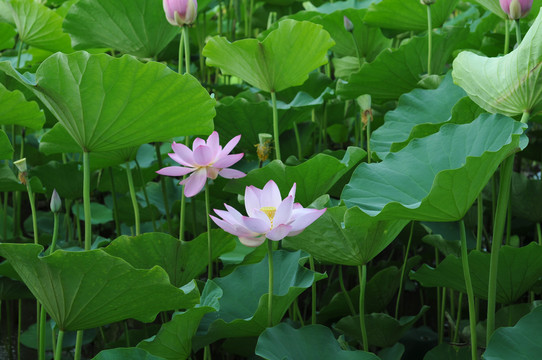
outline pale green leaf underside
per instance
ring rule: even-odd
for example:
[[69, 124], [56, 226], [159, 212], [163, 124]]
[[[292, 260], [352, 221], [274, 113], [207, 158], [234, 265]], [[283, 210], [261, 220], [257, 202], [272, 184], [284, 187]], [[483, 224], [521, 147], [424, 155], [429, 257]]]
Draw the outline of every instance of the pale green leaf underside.
[[112, 48], [119, 51], [141, 57], [154, 57], [172, 40], [179, 31], [178, 27], [174, 27], [167, 22], [161, 2], [154, 0], [81, 0], [70, 8], [63, 25], [65, 30], [72, 36], [74, 49], [105, 48]]
[[508, 19], [508, 16], [501, 8], [499, 0], [473, 0], [475, 1], [503, 19]]
[[136, 269], [122, 259], [109, 255], [101, 250], [95, 250], [80, 252], [68, 252], [59, 250], [48, 256], [42, 257], [37, 256], [43, 251], [43, 246], [31, 244], [0, 244], [0, 254], [8, 260], [34, 295], [61, 329], [67, 331], [89, 329], [129, 318], [145, 322], [151, 322], [160, 311], [191, 307], [198, 302], [198, 294], [193, 292], [187, 293], [170, 284], [166, 272], [157, 266], [149, 270]]
[[463, 88], [467, 93], [479, 106], [492, 113], [502, 113], [510, 117], [527, 111], [533, 115], [542, 111], [542, 12], [536, 19], [519, 46], [513, 51], [505, 56], [492, 58], [477, 55], [470, 52], [461, 52], [453, 63], [453, 72], [454, 82]]
[[370, 216], [377, 216], [381, 219], [395, 219], [399, 218], [424, 221], [454, 221], [462, 219], [465, 214], [501, 162], [518, 148], [520, 136], [526, 126], [502, 115], [483, 114], [471, 123], [462, 125], [450, 124], [442, 126], [438, 132], [425, 138], [415, 139], [399, 152], [389, 154], [381, 163], [361, 164], [355, 171], [350, 182], [344, 189], [341, 197], [348, 207], [357, 206]]
[[237, 76], [253, 86], [269, 92], [277, 92], [292, 86], [301, 85], [307, 79], [310, 72], [327, 62], [326, 52], [335, 44], [329, 34], [319, 25], [305, 21], [284, 20], [280, 22], [277, 30], [273, 31], [261, 42], [255, 39], [245, 39], [231, 43], [224, 37], [214, 37], [210, 39], [203, 50], [203, 54], [207, 59], [207, 64], [211, 66], [220, 67], [225, 73]]
[[39, 67], [36, 74], [36, 85], [23, 78], [6, 63], [0, 63], [0, 69], [16, 79], [33, 91], [48, 107], [83, 151], [108, 151], [135, 146], [150, 142], [166, 140], [176, 136], [202, 134], [209, 134], [213, 128], [212, 119], [215, 114], [214, 101], [196, 79], [189, 75], [179, 75], [162, 64], [154, 62], [142, 63], [129, 54], [117, 59], [104, 54], [92, 55], [85, 52], [77, 52], [69, 55], [58, 53], [47, 58]]
[[41, 129], [45, 121], [45, 116], [43, 112], [36, 103], [27, 101], [22, 93], [19, 90], [9, 91], [0, 83], [0, 124], [5, 125], [17, 125], [27, 127], [34, 130]]

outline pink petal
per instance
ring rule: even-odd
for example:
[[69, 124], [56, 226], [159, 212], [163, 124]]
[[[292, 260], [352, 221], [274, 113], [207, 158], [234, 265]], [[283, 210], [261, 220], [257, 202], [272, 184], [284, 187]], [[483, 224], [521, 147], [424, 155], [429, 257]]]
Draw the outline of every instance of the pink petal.
[[199, 169], [191, 174], [188, 178], [180, 182], [183, 186], [185, 184], [184, 193], [186, 197], [191, 197], [199, 193], [203, 188], [206, 182], [207, 177], [205, 169]]
[[267, 224], [268, 229], [271, 228], [271, 222], [267, 214], [266, 214], [262, 211], [259, 209], [255, 209], [254, 211], [254, 215], [251, 217], [259, 219], [263, 221]]
[[243, 225], [247, 227], [250, 230], [256, 233], [264, 234], [265, 233], [270, 230], [269, 222], [267, 222], [259, 218], [247, 217], [243, 217]]
[[175, 142], [172, 144], [172, 148], [174, 152], [177, 156], [180, 161], [177, 161], [174, 157], [173, 159], [178, 162], [182, 165], [188, 166], [192, 166], [195, 164], [192, 151], [186, 146], [184, 144], [176, 143]]
[[238, 170], [232, 169], [226, 168], [228, 169], [224, 169], [220, 170], [218, 174], [223, 177], [229, 179], [237, 179], [246, 176], [246, 174]]
[[295, 216], [295, 220], [290, 224], [292, 229], [290, 230], [295, 232], [303, 230], [315, 221], [327, 210], [322, 208], [321, 210], [315, 209], [303, 209], [309, 211], [303, 211], [303, 213]]
[[277, 227], [266, 233], [266, 237], [271, 240], [276, 241], [278, 241], [286, 237], [291, 230], [291, 226], [282, 224]]
[[227, 168], [238, 162], [243, 156], [245, 154], [241, 153], [240, 154], [236, 154], [228, 155], [224, 157], [221, 158], [214, 163], [213, 166], [217, 168]]
[[201, 145], [197, 147], [196, 147], [193, 152], [193, 157], [196, 163], [201, 166], [206, 166], [210, 164], [213, 159], [214, 161], [214, 155], [212, 150], [209, 146], [205, 145]]
[[270, 180], [264, 187], [262, 190], [260, 198], [260, 203], [261, 207], [273, 207], [277, 208], [282, 201], [281, 195], [278, 187], [274, 181]]
[[229, 214], [231, 214], [239, 224], [241, 224], [243, 215], [238, 211], [234, 208], [226, 204], [224, 204]]
[[234, 226], [226, 221], [224, 221], [213, 216], [214, 215], [209, 215], [210, 217], [215, 223], [217, 225], [225, 231], [236, 236], [240, 236], [240, 234], [238, 234]]
[[194, 168], [190, 168], [177, 166], [169, 166], [171, 167], [166, 167], [161, 169], [155, 172], [161, 175], [172, 176], [183, 176], [194, 171]]
[[241, 135], [237, 135], [237, 136], [231, 139], [226, 145], [223, 149], [221, 153], [222, 156], [229, 154], [238, 143], [240, 141]]
[[260, 201], [258, 194], [255, 190], [260, 190], [252, 186], [248, 186], [245, 190], [245, 208], [249, 216], [254, 216], [254, 213], [256, 209], [260, 209], [261, 208]]
[[292, 214], [293, 206], [293, 198], [292, 196], [288, 196], [282, 202], [277, 209], [274, 217], [273, 222], [274, 227], [276, 227], [282, 224], [287, 224], [289, 221]]
[[261, 236], [257, 237], [239, 237], [240, 242], [244, 245], [250, 247], [257, 247], [264, 243], [265, 239], [266, 240], [265, 236]]
[[206, 145], [206, 141], [200, 138], [196, 138], [193, 142], [192, 147], [192, 149], [198, 148], [197, 147], [202, 145]]
[[288, 195], [288, 196], [292, 196], [292, 198], [295, 198], [296, 190], [296, 183], [294, 183]]

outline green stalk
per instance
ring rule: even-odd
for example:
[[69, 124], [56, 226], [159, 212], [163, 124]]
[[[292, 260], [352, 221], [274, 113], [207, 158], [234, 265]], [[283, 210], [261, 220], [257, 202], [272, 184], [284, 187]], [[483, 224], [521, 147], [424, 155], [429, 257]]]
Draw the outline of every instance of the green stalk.
[[358, 267], [358, 273], [360, 285], [359, 310], [360, 323], [361, 335], [362, 333], [363, 349], [365, 351], [369, 351], [369, 346], [366, 328], [365, 319], [365, 308], [364, 310], [365, 296], [367, 271], [366, 264]]
[[469, 310], [469, 319], [471, 342], [471, 354], [472, 360], [478, 360], [477, 349], [476, 322], [476, 311], [475, 306], [474, 295], [471, 278], [469, 265], [468, 258], [466, 236], [465, 225], [463, 219], [460, 222], [461, 251], [461, 256], [462, 264], [464, 275], [467, 294]]
[[112, 167], [109, 167], [108, 170], [112, 189], [111, 194], [113, 202], [113, 212], [115, 224], [115, 227], [116, 235], [119, 236], [121, 235], [121, 230], [118, 213], [118, 206], [116, 192], [114, 179]]
[[125, 163], [125, 167], [130, 195], [133, 207], [135, 223], [136, 232], [136, 236], [140, 236], [140, 219], [139, 206], [137, 200], [133, 179], [132, 173], [130, 167], [128, 163]]
[[80, 331], [77, 331], [76, 339], [75, 352], [74, 356], [74, 360], [80, 360], [81, 358], [82, 347], [83, 339], [83, 330], [78, 330]]
[[346, 289], [344, 284], [343, 275], [343, 270], [342, 265], [339, 265], [339, 284], [348, 306], [351, 312], [352, 316], [354, 316], [356, 312], [355, 311], [354, 306]]
[[28, 195], [29, 200], [31, 209], [32, 219], [34, 244], [38, 244], [38, 236], [37, 217], [35, 205], [35, 197], [32, 190], [29, 179], [27, 179], [26, 184]]
[[[168, 228], [168, 233], [171, 234], [172, 230], [171, 218], [168, 199], [167, 192], [167, 185], [165, 177], [161, 175], [160, 180], [162, 195], [166, 217], [167, 224]], [[159, 142], [154, 144], [159, 168], [163, 167], [162, 159], [160, 151], [160, 146]]]
[[481, 192], [478, 196], [477, 203], [477, 229], [476, 246], [476, 250], [481, 251], [481, 247], [483, 232], [483, 197]]
[[89, 153], [85, 151], [83, 153], [83, 168], [84, 172], [83, 195], [84, 208], [85, 230], [85, 234], [84, 238], [85, 250], [90, 250], [91, 246], [92, 237], [91, 218], [90, 195], [90, 170]]
[[411, 222], [411, 227], [408, 241], [404, 259], [403, 264], [401, 270], [401, 274], [398, 293], [396, 302], [395, 311], [395, 319], [397, 319], [399, 310], [400, 301], [403, 285], [404, 274], [406, 270], [406, 267], [411, 244], [413, 235], [414, 225], [414, 221]]
[[46, 328], [45, 330], [46, 320], [46, 312], [44, 307], [42, 304], [40, 311], [39, 332], [39, 349], [38, 358], [41, 360], [45, 359], [45, 347], [46, 343], [45, 338]]
[[[499, 250], [502, 244], [510, 193], [511, 178], [513, 170], [514, 155], [511, 155], [504, 160], [501, 166], [501, 172], [498, 199], [495, 217], [491, 250], [490, 266], [488, 292], [487, 323], [486, 343], [488, 344], [491, 337], [495, 329], [495, 314], [496, 300], [497, 278]], [[521, 123], [527, 123], [529, 118], [529, 112], [524, 112], [521, 119]]]
[[[150, 206], [150, 202], [146, 188], [140, 165], [137, 159], [135, 159], [135, 161], [138, 177], [139, 175], [139, 180], [142, 185], [141, 188], [142, 191], [145, 199], [146, 207]], [[154, 212], [151, 212], [151, 219], [154, 233], [155, 232], [157, 232], [157, 227], [154, 215]]]
[[293, 125], [296, 142], [298, 153], [298, 159], [301, 160], [303, 156], [302, 155], [302, 149], [300, 137], [298, 127], [296, 122], [294, 121]]
[[268, 299], [268, 327], [273, 327], [273, 319], [272, 315], [273, 315], [272, 309], [273, 297], [273, 284], [274, 280], [273, 265], [273, 245], [271, 240], [267, 239], [268, 251], [268, 262], [269, 270]]
[[522, 40], [522, 36], [520, 26], [520, 21], [518, 18], [515, 22], [516, 34], [516, 38], [517, 45], [518, 47]]
[[350, 32], [354, 42], [354, 46], [357, 58], [358, 58], [359, 68], [361, 68], [363, 64], [363, 62], [359, 52], [358, 42], [355, 36], [354, 35], [353, 31]]
[[[311, 324], [314, 325], [316, 324], [316, 301], [317, 295], [316, 282], [313, 282], [312, 286], [311, 287]], [[314, 257], [311, 255], [309, 255], [309, 262], [311, 271], [315, 272]]]
[[182, 35], [184, 38], [184, 47], [185, 67], [185, 74], [190, 74], [190, 51], [189, 34], [189, 30], [187, 26], [183, 26], [182, 29]]
[[508, 19], [505, 19], [505, 36], [504, 51], [504, 55], [508, 54], [509, 50], [510, 34], [509, 23]]
[[447, 288], [443, 286], [442, 290], [441, 299], [440, 311], [439, 318], [440, 316], [439, 322], [440, 328], [439, 326], [438, 333], [438, 344], [440, 344], [443, 342], [444, 328], [445, 316], [446, 296], [446, 292]]
[[460, 323], [462, 310], [462, 305], [463, 293], [459, 291], [458, 306], [457, 313], [454, 331], [453, 335], [452, 342], [456, 343], [458, 339], [459, 321]]
[[21, 354], [20, 347], [21, 341], [22, 319], [22, 299], [18, 299], [18, 313], [17, 342], [17, 360], [21, 360]]
[[541, 245], [542, 247], [542, 234], [540, 222], [537, 222], [536, 224], [537, 236], [539, 245]]
[[271, 91], [271, 96], [273, 112], [273, 127], [275, 142], [275, 156], [277, 160], [281, 161], [280, 145], [279, 136], [278, 115], [276, 100], [276, 95], [274, 91]]
[[213, 262], [212, 259], [212, 248], [211, 233], [210, 210], [210, 200], [209, 187], [208, 183], [206, 183], [205, 188], [205, 195], [206, 213], [207, 235], [208, 245], [207, 243], [208, 249], [208, 279], [212, 279], [213, 272], [212, 269]]
[[431, 10], [431, 6], [427, 4], [427, 14], [428, 34], [428, 46], [427, 67], [427, 71], [428, 75], [431, 75], [431, 70], [432, 50], [432, 25]]
[[184, 52], [183, 54], [184, 46], [184, 27], [183, 25], [179, 43], [178, 58], [178, 73], [181, 74], [183, 73], [183, 68]]
[[367, 117], [366, 134], [367, 157], [367, 161], [370, 165], [372, 157], [370, 142], [371, 133], [371, 129], [372, 115]]
[[19, 69], [20, 67], [20, 62], [22, 53], [22, 49], [24, 44], [23, 41], [20, 41], [17, 56], [16, 68]]
[[62, 346], [64, 334], [64, 331], [60, 330], [59, 330], [56, 347], [54, 358], [54, 360], [62, 360]]

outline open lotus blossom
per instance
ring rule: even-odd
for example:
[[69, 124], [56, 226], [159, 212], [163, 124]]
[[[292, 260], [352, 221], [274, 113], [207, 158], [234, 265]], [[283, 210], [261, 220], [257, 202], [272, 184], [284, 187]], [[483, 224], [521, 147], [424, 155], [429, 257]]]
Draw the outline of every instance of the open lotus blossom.
[[205, 185], [207, 178], [214, 179], [219, 175], [225, 178], [231, 179], [244, 177], [246, 174], [238, 170], [228, 168], [236, 163], [243, 157], [244, 153], [234, 154], [229, 154], [240, 140], [241, 134], [235, 137], [227, 143], [225, 147], [220, 146], [218, 133], [215, 130], [206, 141], [200, 138], [196, 138], [193, 143], [192, 150], [185, 145], [173, 142], [172, 147], [174, 153], [169, 153], [170, 158], [182, 166], [172, 166], [166, 167], [157, 171], [158, 174], [170, 176], [183, 176], [189, 174], [191, 175], [179, 183], [184, 186], [184, 196], [191, 197], [199, 193]]
[[262, 244], [266, 238], [277, 242], [287, 236], [293, 236], [298, 234], [320, 217], [327, 209], [305, 209], [298, 203], [294, 203], [296, 183], [291, 189], [287, 197], [283, 200], [278, 187], [274, 181], [270, 180], [262, 190], [250, 185], [245, 189], [245, 206], [248, 216], [244, 216], [231, 206], [225, 204], [227, 211], [214, 209], [215, 213], [222, 219], [209, 215], [215, 223], [224, 230], [238, 237], [242, 244], [252, 247], [256, 247]]

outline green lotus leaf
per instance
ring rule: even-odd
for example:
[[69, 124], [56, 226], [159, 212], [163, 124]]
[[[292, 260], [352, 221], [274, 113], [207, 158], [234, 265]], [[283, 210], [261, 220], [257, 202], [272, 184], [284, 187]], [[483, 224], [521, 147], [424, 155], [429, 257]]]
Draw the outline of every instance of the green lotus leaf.
[[[366, 23], [373, 26], [404, 31], [421, 30], [427, 30], [427, 7], [419, 1], [389, 0], [383, 0], [380, 2], [374, 3], [370, 6], [364, 19]], [[437, 0], [431, 7], [432, 28], [439, 28], [449, 17], [459, 0]]]
[[304, 206], [308, 206], [315, 200], [322, 195], [326, 194], [341, 178], [345, 174], [356, 166], [366, 155], [365, 151], [359, 148], [349, 147], [342, 160], [326, 154], [321, 153], [301, 164], [296, 166], [288, 166], [277, 160], [274, 161], [262, 168], [254, 170], [248, 173], [246, 177], [230, 182], [225, 189], [240, 194], [244, 194], [246, 186], [252, 185], [261, 188], [271, 179], [277, 184], [282, 194], [287, 194], [295, 182], [296, 184], [296, 195], [295, 200]]
[[449, 124], [442, 126], [437, 133], [421, 139], [414, 139], [409, 145], [398, 152], [389, 154], [381, 163], [362, 164], [355, 170], [349, 183], [344, 189], [341, 197], [348, 207], [357, 206], [369, 215], [376, 216], [380, 219], [394, 219], [401, 218], [413, 220], [450, 222], [462, 219], [501, 162], [519, 147], [520, 136], [526, 126], [502, 115], [482, 114], [470, 124]]
[[296, 329], [285, 323], [282, 323], [277, 326], [267, 329], [259, 336], [255, 354], [269, 360], [278, 360], [289, 359], [304, 360], [323, 359], [346, 360], [380, 360], [377, 356], [371, 353], [359, 350], [353, 351], [343, 350], [330, 329], [321, 325], [311, 325]]
[[387, 112], [385, 116], [385, 123], [371, 134], [371, 150], [377, 153], [380, 158], [384, 159], [390, 151], [393, 144], [401, 143], [407, 140], [416, 127], [426, 124], [437, 124], [446, 122], [451, 119], [452, 109], [459, 99], [466, 95], [464, 91], [459, 87], [453, 84], [451, 74], [448, 74], [438, 88], [434, 90], [428, 90], [416, 89], [407, 94], [402, 95], [395, 110]]
[[428, 351], [424, 357], [424, 360], [471, 360], [472, 358], [470, 347], [460, 346], [453, 346], [447, 343], [443, 343]]
[[[374, 313], [365, 315], [366, 328], [371, 330], [367, 332], [368, 341], [371, 346], [386, 347], [394, 345], [405, 333], [409, 329], [429, 310], [429, 306], [424, 305], [416, 316], [403, 316], [398, 320], [384, 313]], [[359, 315], [354, 316], [348, 316], [340, 320], [335, 324], [334, 328], [340, 332], [357, 339], [361, 340], [361, 333]]]
[[483, 355], [483, 359], [490, 360], [520, 359], [531, 360], [535, 360], [539, 358], [542, 351], [542, 344], [539, 339], [542, 333], [542, 306], [538, 306], [528, 314], [521, 319], [514, 327], [510, 327], [497, 329], [492, 336], [486, 349]]
[[136, 348], [117, 348], [115, 349], [103, 350], [91, 360], [124, 360], [128, 359], [133, 360], [165, 360], [164, 358], [156, 356], [150, 354], [146, 351], [142, 349]]
[[[337, 93], [346, 98], [353, 99], [364, 94], [370, 94], [374, 100], [388, 100], [397, 99], [401, 95], [409, 92], [418, 86], [420, 76], [427, 72], [427, 54], [428, 50], [427, 35], [423, 37], [414, 37], [402, 44], [398, 49], [390, 50], [384, 50], [373, 62], [363, 64], [358, 72], [351, 75], [346, 82], [338, 82]], [[432, 41], [432, 53], [431, 74], [442, 74], [449, 58], [467, 32], [467, 29], [458, 29], [445, 34], [433, 34]]]
[[12, 0], [8, 2], [8, 8], [10, 8], [13, 21], [17, 30], [21, 41], [34, 47], [54, 52], [59, 51], [63, 51], [67, 52], [71, 51], [70, 36], [62, 31], [62, 17], [39, 2], [26, 0]]
[[8, 137], [4, 130], [0, 130], [0, 159], [5, 160], [11, 160], [13, 157], [14, 150]]
[[[519, 248], [504, 246], [499, 253], [499, 266], [497, 274], [497, 288], [496, 301], [505, 304], [510, 304], [514, 302], [533, 286], [542, 274], [542, 264], [539, 260], [542, 255], [542, 246], [531, 242], [529, 245]], [[461, 261], [457, 256], [449, 255], [434, 269], [424, 264], [418, 271], [410, 275], [411, 279], [418, 281], [425, 287], [445, 286], [459, 291], [466, 292]], [[487, 299], [490, 259], [490, 254], [473, 250], [468, 254], [473, 288], [475, 296], [482, 299]]]
[[211, 66], [220, 67], [224, 73], [239, 77], [251, 85], [268, 92], [277, 92], [292, 86], [300, 85], [307, 79], [310, 72], [318, 67], [327, 63], [326, 51], [333, 46], [334, 42], [326, 31], [319, 25], [305, 21], [285, 20], [280, 22], [277, 30], [273, 31], [261, 42], [255, 39], [246, 39], [230, 43], [226, 38], [217, 36], [210, 39], [203, 50], [203, 56], [207, 57], [207, 64]]
[[79, 146], [81, 151], [108, 151], [135, 146], [150, 142], [166, 140], [176, 136], [211, 133], [212, 127], [212, 118], [215, 114], [214, 107], [215, 102], [197, 80], [189, 75], [179, 75], [162, 64], [155, 62], [141, 63], [129, 54], [117, 59], [104, 54], [92, 55], [85, 52], [78, 52], [69, 55], [58, 53], [51, 56], [44, 61], [37, 70], [35, 83], [15, 72], [7, 62], [0, 63], [0, 70], [13, 77], [33, 91], [55, 116]]
[[[10, 24], [4, 23], [0, 23], [0, 50], [9, 49], [13, 47], [15, 43], [15, 37], [17, 33], [16, 32], [14, 28]], [[0, 4], [0, 13], [2, 9]], [[1, 19], [1, 14], [0, 17]]]
[[343, 10], [352, 9], [366, 9], [373, 3], [381, 0], [347, 0], [343, 1], [326, 2], [322, 4], [322, 5], [312, 10], [325, 14], [330, 14], [334, 12]]
[[178, 313], [174, 313], [171, 321], [163, 324], [158, 333], [152, 338], [140, 342], [137, 347], [143, 349], [152, 354], [168, 360], [182, 360], [186, 359], [191, 355], [192, 345], [192, 339], [196, 332], [202, 318], [206, 314], [215, 311], [213, 307], [206, 306], [190, 308], [186, 312]]
[[498, 16], [503, 19], [508, 19], [508, 15], [503, 11], [498, 0], [473, 0], [477, 3], [478, 3]]
[[178, 27], [170, 25], [165, 16], [161, 2], [153, 0], [81, 0], [70, 7], [63, 24], [64, 30], [72, 36], [74, 49], [105, 48], [110, 48], [136, 56], [147, 58], [156, 57], [161, 50], [174, 38], [179, 31]]
[[489, 58], [469, 52], [461, 52], [453, 62], [453, 72], [454, 82], [463, 88], [475, 103], [487, 111], [493, 113], [499, 113], [510, 116], [514, 116], [527, 111], [532, 115], [542, 112], [542, 15], [540, 13], [520, 44], [513, 52], [501, 57]]
[[19, 90], [9, 91], [0, 82], [0, 107], [2, 111], [0, 114], [0, 125], [17, 125], [27, 127], [34, 130], [41, 129], [45, 122], [45, 117], [44, 113], [35, 102], [26, 100], [23, 94]]
[[366, 264], [388, 246], [408, 223], [410, 220], [390, 220], [380, 221], [368, 215], [356, 207], [348, 209], [343, 206], [328, 209], [319, 219], [297, 236], [285, 238], [283, 242], [285, 247], [304, 250], [312, 255], [318, 260], [335, 264], [358, 266]]
[[136, 269], [122, 259], [110, 255], [101, 250], [70, 252], [59, 250], [50, 255], [41, 257], [39, 255], [43, 250], [43, 246], [31, 244], [5, 244], [0, 244], [0, 254], [9, 261], [32, 293], [44, 307], [60, 329], [67, 331], [89, 329], [125, 319], [132, 318], [144, 322], [152, 322], [160, 311], [191, 307], [197, 303], [199, 296], [194, 283], [182, 290], [171, 285], [167, 274], [163, 269], [157, 266], [149, 270]]
[[[120, 257], [136, 268], [141, 269], [150, 269], [157, 265], [161, 267], [168, 273], [170, 281], [176, 287], [183, 286], [204, 273], [207, 267], [207, 233], [202, 233], [196, 238], [188, 242], [182, 242], [166, 233], [147, 233], [136, 237], [120, 236], [103, 250], [113, 256]], [[235, 237], [221, 230], [211, 230], [213, 259], [217, 258], [224, 253], [231, 251], [235, 248]]]
[[[263, 261], [256, 264], [238, 267], [234, 272], [225, 277], [208, 280], [202, 293], [201, 304], [213, 307], [219, 311], [206, 314], [203, 318], [193, 345], [198, 348], [222, 338], [257, 336], [267, 327], [268, 299], [268, 281], [264, 280], [268, 278], [268, 264], [266, 255]], [[273, 252], [274, 279], [273, 306], [273, 323], [279, 323], [289, 306], [301, 293], [315, 282], [325, 277], [323, 274], [313, 272], [300, 265], [307, 256], [300, 251], [290, 252], [280, 250]]]

